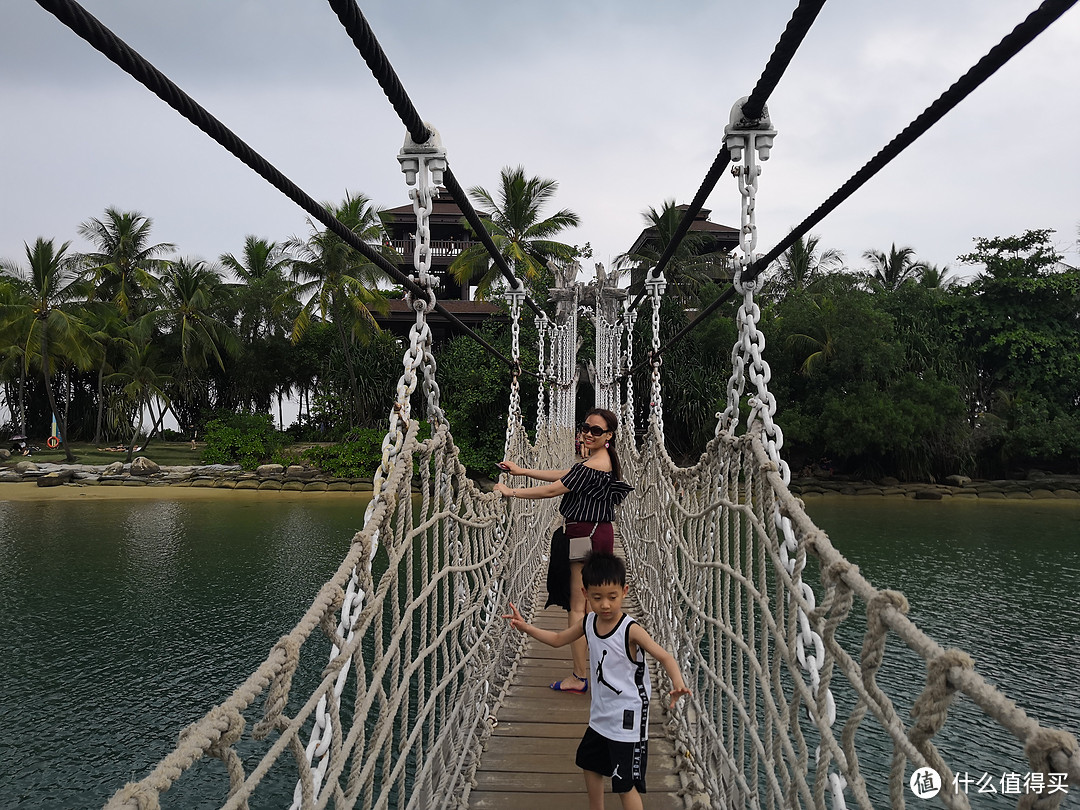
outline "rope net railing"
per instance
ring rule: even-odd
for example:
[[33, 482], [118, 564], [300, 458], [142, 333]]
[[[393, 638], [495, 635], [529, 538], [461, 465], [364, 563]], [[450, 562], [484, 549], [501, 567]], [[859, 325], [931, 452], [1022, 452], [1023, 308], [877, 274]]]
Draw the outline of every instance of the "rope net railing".
[[[430, 440], [418, 441], [418, 422], [411, 423], [404, 443], [362, 530], [354, 536], [349, 553], [295, 628], [276, 643], [264, 663], [223, 702], [181, 733], [178, 744], [146, 777], [117, 791], [107, 808], [185, 807], [190, 797], [179, 780], [203, 758], [221, 759], [228, 774], [207, 788], [208, 768], [189, 778], [226, 799], [222, 808], [247, 808], [255, 792], [278, 797], [274, 806], [305, 808], [429, 808], [462, 806], [483, 745], [512, 676], [523, 637], [500, 618], [509, 598], [531, 611], [539, 562], [546, 551], [553, 504], [534, 501], [508, 513], [498, 495], [481, 491], [466, 475], [446, 424], [434, 428]], [[540, 456], [523, 431], [515, 431], [514, 450], [530, 463]], [[331, 720], [323, 727], [318, 720], [323, 711]]]
[[[975, 671], [971, 656], [957, 649], [943, 649], [907, 618], [908, 604], [900, 592], [876, 589], [836, 549], [789, 492], [757, 429], [736, 438], [724, 432], [712, 441], [695, 466], [679, 467], [669, 457], [654, 419], [643, 447], [619, 446], [634, 493], [623, 506], [621, 533], [634, 588], [651, 634], [675, 655], [694, 694], [687, 709], [668, 715], [667, 727], [691, 777], [686, 799], [692, 807], [782, 808], [837, 808], [852, 800], [859, 807], [905, 808], [906, 768], [933, 767], [941, 777], [941, 800], [950, 808], [969, 808], [968, 795], [952, 790], [953, 774], [969, 763], [950, 761], [933, 740], [952, 716], [951, 735], [985, 739], [988, 718], [1015, 738], [1015, 770], [1044, 788], [1019, 796], [1019, 807], [1057, 808], [1070, 786], [1080, 785], [1080, 752], [1073, 734], [1041, 726]], [[878, 675], [892, 664], [902, 668], [903, 676], [925, 684], [912, 703], [908, 720], [878, 684]], [[785, 560], [785, 538], [775, 514], [790, 520], [796, 542], [795, 555]], [[952, 705], [963, 695], [975, 710], [966, 713]]]

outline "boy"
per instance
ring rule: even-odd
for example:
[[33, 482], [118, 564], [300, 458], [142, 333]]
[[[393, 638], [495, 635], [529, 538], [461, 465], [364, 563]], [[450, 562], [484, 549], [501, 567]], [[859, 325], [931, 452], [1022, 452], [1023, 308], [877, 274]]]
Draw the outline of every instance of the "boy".
[[641, 793], [646, 792], [648, 706], [651, 695], [651, 684], [643, 653], [648, 653], [659, 661], [672, 681], [671, 708], [682, 695], [690, 695], [674, 657], [658, 645], [638, 623], [622, 611], [622, 603], [628, 592], [625, 564], [611, 553], [593, 552], [587, 557], [582, 570], [582, 583], [589, 611], [582, 623], [558, 632], [540, 629], [526, 623], [514, 604], [510, 603], [512, 613], [504, 615], [513, 627], [552, 647], [561, 647], [584, 636], [588, 642], [590, 662], [594, 668], [595, 680], [590, 689], [591, 699], [589, 726], [577, 750], [576, 764], [583, 769], [591, 810], [604, 810], [603, 777], [611, 775], [612, 791], [619, 795], [624, 810], [642, 810]]

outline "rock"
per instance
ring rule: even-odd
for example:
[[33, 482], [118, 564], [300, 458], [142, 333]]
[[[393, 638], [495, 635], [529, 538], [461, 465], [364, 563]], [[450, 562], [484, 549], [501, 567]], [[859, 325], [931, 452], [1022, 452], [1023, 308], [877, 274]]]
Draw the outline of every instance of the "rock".
[[30, 472], [38, 472], [39, 468], [35, 463], [28, 461], [20, 461], [15, 466], [15, 471], [21, 474], [24, 474]]
[[112, 476], [122, 475], [124, 472], [125, 463], [121, 461], [117, 461], [106, 466], [102, 473], [103, 475]]
[[305, 468], [301, 465], [289, 465], [285, 472], [288, 475], [293, 476], [302, 475], [307, 472]]
[[972, 483], [972, 479], [963, 475], [951, 475], [945, 478], [947, 483], [953, 486], [962, 487], [968, 486]]
[[37, 487], [51, 487], [63, 485], [71, 481], [74, 477], [74, 470], [65, 470], [58, 472], [51, 472], [37, 479]]
[[256, 472], [258, 476], [269, 476], [280, 475], [284, 473], [285, 469], [281, 464], [265, 464], [257, 467]]
[[139, 475], [143, 476], [158, 473], [161, 469], [159, 465], [146, 457], [139, 456], [132, 461], [130, 471], [132, 475]]
[[884, 487], [894, 487], [899, 486], [901, 482], [897, 478], [887, 476], [880, 479], [880, 484]]
[[0, 448], [0, 461], [8, 461], [11, 457], [11, 452], [5, 448]]

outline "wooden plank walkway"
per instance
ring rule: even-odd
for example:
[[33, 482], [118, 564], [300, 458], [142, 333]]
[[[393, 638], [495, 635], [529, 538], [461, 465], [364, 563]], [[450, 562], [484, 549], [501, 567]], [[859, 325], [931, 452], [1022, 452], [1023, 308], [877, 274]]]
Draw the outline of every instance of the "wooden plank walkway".
[[[516, 677], [498, 714], [498, 724], [483, 753], [468, 807], [478, 810], [541, 810], [587, 806], [584, 777], [574, 762], [576, 748], [588, 723], [589, 696], [553, 692], [548, 685], [571, 671], [570, 647], [554, 649], [530, 638], [518, 666]], [[681, 783], [675, 771], [674, 750], [661, 722], [668, 706], [657, 686], [657, 665], [650, 658], [650, 672], [654, 686], [650, 714], [647, 792], [643, 798], [648, 810], [682, 810], [686, 806], [677, 791]], [[533, 619], [536, 626], [557, 631], [566, 627], [566, 612], [559, 608], [546, 608]], [[606, 780], [605, 809], [616, 810], [622, 806], [618, 797], [610, 793], [610, 780]], [[633, 617], [638, 615], [632, 587], [624, 609]], [[543, 593], [540, 604], [547, 599]]]

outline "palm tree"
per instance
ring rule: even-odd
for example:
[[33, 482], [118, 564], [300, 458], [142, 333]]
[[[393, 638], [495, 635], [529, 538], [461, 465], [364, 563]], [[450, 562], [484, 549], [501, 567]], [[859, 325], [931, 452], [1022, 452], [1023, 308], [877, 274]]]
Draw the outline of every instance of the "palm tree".
[[[164, 334], [162, 340], [174, 365], [173, 378], [182, 399], [189, 407], [183, 412], [191, 418], [209, 402], [209, 385], [204, 374], [212, 359], [221, 371], [225, 368], [223, 353], [232, 357], [239, 353], [239, 343], [233, 331], [220, 315], [228, 310], [227, 290], [219, 275], [202, 260], [181, 259], [171, 262], [160, 282], [157, 308], [148, 317]], [[190, 407], [196, 401], [202, 403], [196, 407]]]
[[[22, 343], [23, 362], [28, 366], [35, 353], [41, 368], [43, 380], [51, 411], [57, 421], [59, 435], [68, 463], [75, 460], [67, 440], [67, 425], [63, 414], [58, 407], [52, 381], [52, 367], [55, 359], [64, 360], [83, 370], [91, 368], [93, 362], [85, 327], [76, 310], [84, 299], [88, 288], [76, 271], [77, 257], [68, 253], [70, 242], [66, 242], [57, 249], [53, 241], [38, 237], [33, 247], [24, 244], [28, 268], [25, 299], [12, 304], [0, 305], [0, 323], [7, 323]], [[5, 264], [9, 272], [19, 273], [18, 268]]]
[[864, 252], [863, 257], [871, 262], [872, 271], [867, 277], [872, 288], [884, 291], [894, 291], [910, 279], [916, 279], [926, 264], [915, 260], [915, 250], [910, 247], [897, 248], [894, 242], [888, 253], [882, 251], [868, 250]]
[[232, 272], [240, 281], [236, 288], [236, 302], [238, 311], [237, 330], [242, 342], [252, 345], [257, 339], [273, 336], [286, 336], [299, 308], [294, 292], [295, 286], [286, 275], [292, 264], [291, 257], [283, 245], [250, 235], [246, 237], [243, 253], [239, 257], [224, 253], [218, 258], [223, 267]]
[[809, 234], [805, 238], [800, 236], [776, 261], [772, 267], [772, 282], [780, 294], [807, 289], [819, 278], [827, 274], [841, 269], [843, 265], [843, 253], [834, 249], [820, 249], [820, 236]]
[[223, 253], [218, 260], [237, 277], [238, 283], [234, 285], [235, 322], [243, 353], [235, 363], [242, 374], [231, 373], [230, 379], [234, 384], [236, 403], [257, 408], [268, 406], [276, 392], [280, 417], [283, 397], [295, 386], [282, 361], [288, 354], [291, 328], [300, 310], [300, 304], [295, 293], [296, 285], [286, 274], [291, 268], [292, 258], [283, 245], [248, 235], [240, 257]]
[[[384, 297], [377, 292], [377, 284], [386, 278], [384, 272], [330, 230], [319, 229], [309, 219], [312, 235], [304, 241], [294, 237], [285, 244], [294, 257], [292, 264], [294, 279], [300, 281], [295, 291], [301, 300], [306, 299], [294, 322], [292, 336], [294, 342], [300, 340], [316, 317], [333, 323], [337, 333], [350, 383], [353, 426], [361, 419], [360, 397], [352, 349], [354, 341], [366, 341], [380, 330], [371, 311], [385, 312], [388, 306]], [[354, 196], [347, 192], [345, 200], [338, 206], [323, 204], [338, 220], [368, 244], [382, 249], [385, 233], [380, 211], [362, 193]]]
[[925, 263], [919, 275], [919, 284], [925, 287], [940, 289], [946, 289], [952, 286], [956, 281], [956, 277], [950, 275], [951, 270], [948, 264], [939, 268], [937, 265]]
[[[725, 252], [709, 250], [714, 241], [701, 232], [687, 231], [663, 270], [667, 284], [666, 295], [679, 300], [685, 305], [694, 305], [701, 287], [715, 279], [718, 266], [727, 269], [730, 260]], [[643, 272], [655, 267], [672, 242], [684, 214], [684, 208], [676, 205], [674, 198], [663, 201], [659, 210], [651, 207], [642, 212], [650, 237], [637, 253], [620, 254], [612, 264], [616, 270], [625, 270]]]
[[116, 372], [108, 376], [107, 380], [110, 384], [121, 385], [123, 394], [132, 407], [133, 417], [126, 461], [131, 462], [140, 431], [143, 411], [148, 409], [153, 398], [157, 397], [163, 400], [161, 411], [149, 433], [146, 441], [140, 449], [144, 451], [170, 404], [164, 390], [171, 379], [160, 371], [162, 363], [158, 355], [158, 350], [154, 343], [124, 340], [123, 345], [125, 359]]
[[[578, 215], [567, 208], [541, 220], [541, 211], [553, 198], [558, 186], [557, 181], [538, 177], [527, 177], [522, 166], [513, 168], [505, 167], [501, 170], [500, 186], [496, 195], [479, 186], [469, 189], [469, 195], [482, 210], [481, 221], [499, 252], [517, 279], [546, 298], [551, 274], [547, 267], [548, 260], [569, 261], [577, 256], [577, 248], [551, 239], [560, 232], [581, 222]], [[461, 285], [476, 281], [478, 299], [488, 296], [501, 273], [482, 244], [475, 244], [461, 253], [450, 266], [449, 272]]]
[[161, 257], [175, 250], [175, 245], [170, 243], [150, 244], [151, 219], [138, 212], [123, 212], [111, 207], [106, 209], [104, 219], [92, 218], [78, 227], [79, 234], [93, 243], [97, 250], [83, 255], [87, 271], [94, 284], [92, 299], [113, 302], [126, 320], [140, 316], [147, 309], [147, 298], [157, 285], [154, 272], [164, 270], [164, 264]]

